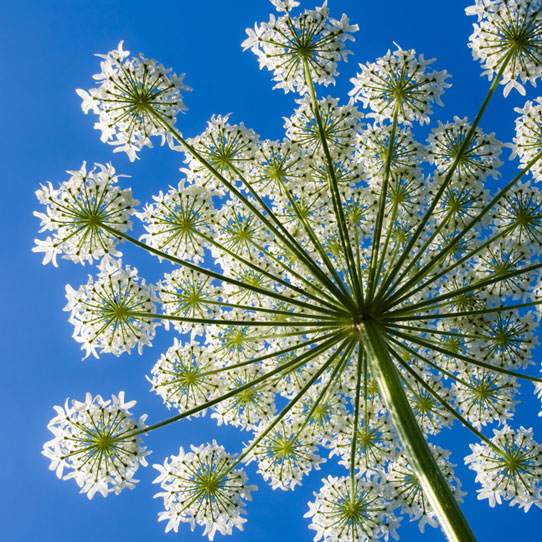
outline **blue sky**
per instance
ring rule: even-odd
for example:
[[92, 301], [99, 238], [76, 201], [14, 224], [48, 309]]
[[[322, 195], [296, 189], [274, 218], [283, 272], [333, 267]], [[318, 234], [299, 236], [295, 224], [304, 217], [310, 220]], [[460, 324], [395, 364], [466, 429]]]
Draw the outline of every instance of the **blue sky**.
[[[231, 119], [253, 128], [264, 138], [282, 138], [283, 117], [292, 113], [294, 96], [271, 90], [270, 73], [259, 70], [254, 55], [240, 50], [245, 28], [267, 18], [272, 6], [264, 0], [185, 2], [171, 0], [153, 4], [136, 0], [105, 1], [51, 0], [47, 2], [21, 0], [4, 4], [0, 21], [0, 51], [4, 76], [0, 92], [2, 130], [0, 219], [2, 300], [0, 313], [2, 375], [0, 396], [3, 434], [0, 450], [0, 538], [9, 541], [64, 541], [202, 540], [200, 529], [192, 533], [184, 523], [180, 534], [165, 534], [155, 519], [161, 505], [153, 498], [155, 469], [140, 469], [137, 489], [103, 499], [99, 494], [91, 501], [79, 494], [74, 481], [59, 482], [40, 452], [44, 441], [51, 437], [45, 426], [54, 413], [51, 406], [63, 403], [67, 396], [82, 400], [86, 391], [106, 397], [125, 389], [127, 400], [136, 399], [135, 414], [148, 413], [151, 423], [168, 416], [166, 409], [151, 392], [144, 376], [172, 340], [166, 333], [159, 333], [154, 347], [139, 355], [82, 360], [79, 346], [71, 339], [72, 329], [63, 310], [65, 284], [80, 285], [93, 270], [62, 261], [59, 269], [41, 266], [41, 257], [31, 252], [39, 221], [31, 215], [37, 207], [34, 192], [44, 180], [57, 183], [66, 179], [65, 170], [78, 169], [82, 162], [112, 162], [119, 173], [131, 175], [134, 195], [142, 201], [179, 180], [180, 156], [163, 148], [145, 149], [134, 164], [99, 141], [92, 116], [84, 116], [74, 89], [94, 86], [91, 77], [100, 66], [93, 54], [111, 51], [121, 39], [132, 53], [140, 52], [188, 75], [184, 81], [195, 89], [184, 100], [189, 109], [178, 124], [187, 137], [200, 133], [210, 115], [233, 113]], [[451, 72], [453, 86], [444, 96], [445, 107], [437, 109], [436, 117], [446, 121], [456, 115], [473, 117], [488, 87], [466, 44], [473, 21], [462, 13], [470, 1], [438, 2], [428, 0], [372, 2], [329, 0], [332, 15], [338, 17], [345, 11], [360, 27], [349, 64], [340, 66], [340, 82], [324, 92], [344, 98], [359, 62], [371, 61], [393, 47], [393, 42], [438, 59], [434, 66]], [[260, 488], [249, 505], [245, 532], [235, 531], [231, 542], [310, 541], [314, 535], [303, 516], [307, 502], [320, 485], [319, 472], [309, 477], [303, 487], [292, 492], [271, 491], [250, 467], [249, 476]], [[463, 508], [481, 542], [515, 539], [536, 541], [540, 536], [542, 510], [534, 509], [528, 514], [505, 505], [494, 509], [477, 500], [473, 473], [462, 466], [462, 456], [468, 452], [468, 435], [459, 428], [440, 440], [451, 448], [467, 495]], [[211, 419], [182, 422], [151, 435], [146, 442], [152, 450], [151, 464], [178, 450], [179, 445], [198, 444], [216, 438], [232, 451], [238, 450], [243, 436], [235, 430], [217, 428]], [[504, 141], [511, 139], [515, 108], [524, 100], [513, 91], [506, 101], [499, 92], [481, 126]], [[538, 404], [529, 385], [524, 387], [524, 402], [519, 408], [515, 424], [538, 427], [538, 440], [542, 439]], [[440, 531], [429, 528], [423, 538], [411, 524], [400, 530], [402, 541], [442, 542]], [[160, 278], [150, 259], [125, 249], [125, 260], [143, 270], [149, 281]], [[322, 474], [327, 474], [334, 467], [324, 465]], [[529, 89], [529, 98], [537, 97], [536, 90]], [[539, 348], [534, 357], [539, 362], [542, 352]], [[515, 164], [503, 170], [514, 173]]]

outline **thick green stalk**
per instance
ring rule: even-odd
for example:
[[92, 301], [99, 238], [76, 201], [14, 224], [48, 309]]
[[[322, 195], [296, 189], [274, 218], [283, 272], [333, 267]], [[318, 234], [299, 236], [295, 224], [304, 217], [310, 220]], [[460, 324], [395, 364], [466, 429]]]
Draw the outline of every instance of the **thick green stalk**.
[[407, 458], [414, 471], [427, 499], [436, 515], [443, 531], [450, 542], [475, 542], [476, 540], [449, 487], [433, 455], [417, 422], [400, 380], [398, 372], [392, 360], [382, 331], [377, 323], [371, 320], [364, 320], [359, 325], [360, 336], [367, 354], [372, 372], [377, 380], [381, 395], [400, 438]]

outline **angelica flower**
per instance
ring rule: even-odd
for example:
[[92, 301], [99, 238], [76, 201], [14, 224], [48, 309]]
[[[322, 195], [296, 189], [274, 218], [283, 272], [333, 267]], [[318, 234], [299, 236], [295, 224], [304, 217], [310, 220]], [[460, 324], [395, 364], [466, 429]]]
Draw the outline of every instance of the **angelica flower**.
[[173, 125], [179, 112], [186, 110], [182, 98], [181, 90], [192, 90], [183, 83], [184, 73], [179, 77], [152, 59], [129, 57], [130, 52], [123, 50], [123, 40], [116, 49], [104, 55], [96, 55], [104, 59], [101, 63], [101, 72], [93, 77], [101, 85], [88, 91], [77, 89], [78, 95], [83, 99], [82, 108], [86, 114], [91, 110], [100, 117], [94, 127], [102, 132], [101, 140], [116, 146], [113, 152], [126, 152], [131, 162], [137, 158], [137, 153], [144, 146], [152, 147], [150, 136], [160, 136], [163, 144], [167, 136], [162, 121]]
[[247, 29], [248, 38], [242, 44], [244, 49], [251, 49], [258, 58], [261, 68], [265, 67], [274, 73], [273, 81], [278, 81], [274, 88], [282, 88], [285, 92], [294, 91], [305, 93], [307, 89], [304, 71], [305, 62], [312, 68], [316, 83], [325, 85], [334, 84], [337, 73], [337, 62], [342, 59], [346, 60], [350, 51], [344, 49], [344, 43], [348, 40], [353, 40], [351, 33], [358, 30], [358, 25], [350, 25], [348, 18], [343, 14], [339, 21], [328, 16], [327, 1], [320, 7], [306, 11], [295, 17], [291, 16], [289, 11], [296, 3], [289, 3], [288, 8], [280, 6], [279, 11], [285, 11], [285, 15], [278, 18], [271, 14], [269, 22], [254, 26], [254, 30]]
[[389, 540], [390, 535], [397, 540], [396, 528], [400, 522], [389, 508], [389, 501], [383, 495], [383, 486], [377, 478], [369, 479], [355, 478], [353, 485], [348, 477], [338, 477], [330, 476], [325, 479], [320, 491], [314, 493], [315, 500], [309, 503], [309, 511], [304, 516], [312, 519], [309, 528], [317, 531], [313, 541], [334, 542], [348, 542], [355, 540], [362, 542], [380, 539]]
[[69, 302], [63, 310], [71, 312], [69, 320], [74, 326], [74, 339], [81, 343], [87, 357], [91, 354], [98, 358], [98, 352], [110, 352], [118, 356], [123, 352], [130, 351], [136, 344], [140, 353], [143, 345], [150, 345], [157, 325], [152, 319], [158, 299], [152, 287], [146, 284], [145, 280], [137, 278], [137, 269], [127, 266], [123, 269], [121, 261], [103, 257], [99, 267], [100, 271], [96, 280], [89, 276], [88, 282], [75, 291], [70, 285], [66, 285], [66, 296]]
[[393, 52], [389, 51], [374, 63], [360, 64], [361, 72], [351, 79], [354, 87], [349, 93], [355, 101], [362, 101], [365, 108], [370, 108], [375, 119], [379, 121], [392, 118], [396, 114], [399, 121], [408, 125], [413, 121], [418, 121], [422, 124], [429, 122], [429, 116], [432, 112], [431, 106], [433, 102], [442, 105], [440, 98], [445, 88], [451, 86], [445, 81], [449, 77], [446, 71], [428, 71], [427, 68], [435, 59], [426, 60], [423, 55], [416, 56], [415, 50], [403, 50], [399, 48]]
[[468, 41], [475, 60], [479, 60], [485, 70], [482, 75], [487, 75], [491, 81], [495, 74], [502, 71], [501, 84], [505, 85], [503, 93], [506, 97], [513, 87], [525, 96], [524, 83], [528, 81], [536, 87], [536, 80], [542, 76], [542, 20], [540, 0], [475, 0], [476, 4], [466, 8], [467, 15], [477, 15], [477, 23], [473, 24], [474, 31]]
[[64, 258], [80, 263], [91, 262], [106, 254], [120, 257], [120, 252], [115, 249], [119, 238], [103, 228], [105, 226], [114, 228], [122, 233], [132, 228], [130, 218], [133, 208], [140, 203], [133, 199], [130, 188], [121, 190], [116, 184], [119, 177], [110, 163], [106, 166], [98, 164], [88, 173], [85, 161], [80, 170], [67, 172], [71, 174], [70, 180], [63, 182], [57, 190], [49, 183], [36, 192], [39, 202], [46, 206], [46, 213], [34, 212], [34, 215], [41, 219], [41, 231], [53, 231], [53, 236], [43, 240], [37, 240], [33, 252], [45, 252], [43, 264], [51, 262], [57, 267], [56, 257], [59, 253]]
[[167, 521], [166, 532], [173, 530], [177, 533], [180, 522], [188, 522], [193, 530], [196, 524], [205, 527], [204, 534], [212, 541], [217, 531], [223, 534], [231, 534], [234, 527], [242, 530], [246, 519], [242, 517], [246, 500], [251, 500], [251, 492], [257, 489], [255, 485], [247, 485], [247, 476], [243, 470], [235, 466], [234, 457], [214, 441], [210, 444], [204, 444], [197, 447], [191, 446], [191, 452], [187, 452], [181, 447], [178, 455], [173, 455], [166, 459], [163, 465], [156, 464], [152, 466], [159, 471], [159, 476], [153, 481], [160, 484], [162, 491], [154, 496], [163, 499], [165, 511], [159, 512], [159, 521]]
[[278, 428], [274, 429], [266, 436], [260, 442], [253, 451], [248, 461], [255, 459], [258, 461], [258, 471], [266, 481], [268, 481], [273, 489], [292, 490], [297, 484], [301, 484], [302, 477], [313, 469], [320, 469], [320, 464], [326, 460], [317, 455], [312, 439], [299, 435], [295, 424], [282, 423]]
[[493, 133], [486, 136], [480, 128], [476, 129], [467, 149], [460, 150], [471, 126], [466, 118], [454, 117], [454, 121], [445, 124], [439, 123], [438, 128], [434, 129], [428, 139], [428, 153], [430, 162], [436, 165], [442, 175], [446, 174], [452, 163], [458, 161], [453, 175], [454, 181], [461, 185], [469, 184], [479, 189], [480, 182], [490, 176], [498, 177], [498, 168], [503, 164], [499, 159], [502, 146]]
[[465, 463], [476, 472], [476, 481], [482, 485], [482, 489], [478, 490], [478, 499], [487, 499], [492, 507], [497, 503], [510, 500], [512, 505], [517, 504], [527, 512], [533, 504], [542, 508], [542, 446], [534, 441], [532, 428], [528, 429], [521, 427], [516, 431], [506, 426], [499, 430], [494, 430], [494, 437], [488, 442], [470, 445], [472, 454], [465, 458]]
[[89, 392], [83, 402], [67, 399], [64, 407], [54, 406], [58, 415], [49, 422], [48, 427], [55, 437], [44, 444], [43, 454], [51, 460], [50, 470], [55, 470], [59, 479], [74, 479], [83, 492], [91, 500], [97, 491], [105, 497], [113, 490], [117, 495], [125, 488], [133, 489], [137, 481], [133, 477], [140, 464], [147, 467], [146, 456], [151, 452], [141, 445], [141, 437], [131, 435], [145, 428], [146, 415], [142, 415], [136, 422], [129, 409], [135, 405], [136, 401], [124, 402], [124, 392], [120, 392], [117, 396], [113, 395], [111, 400], [103, 400], [100, 395], [93, 397]]
[[[160, 396], [168, 408], [174, 407], [180, 411], [186, 411], [206, 401], [217, 392], [221, 383], [213, 371], [216, 367], [211, 353], [197, 343], [184, 345], [175, 337], [174, 344], [158, 360], [151, 371], [151, 379], [152, 389]], [[194, 416], [199, 416], [201, 412], [196, 412]]]

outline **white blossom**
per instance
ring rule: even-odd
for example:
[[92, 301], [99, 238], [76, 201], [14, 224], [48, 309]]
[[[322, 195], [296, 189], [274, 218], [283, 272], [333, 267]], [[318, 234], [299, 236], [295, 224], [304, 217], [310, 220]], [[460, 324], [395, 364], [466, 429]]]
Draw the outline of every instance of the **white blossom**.
[[272, 14], [268, 23], [261, 23], [252, 29], [247, 29], [248, 38], [242, 44], [244, 49], [251, 49], [257, 56], [261, 68], [265, 67], [274, 73], [275, 88], [282, 88], [285, 92], [294, 91], [304, 94], [307, 90], [304, 72], [306, 62], [312, 70], [314, 82], [325, 85], [334, 84], [337, 73], [337, 62], [342, 59], [346, 60], [350, 51], [343, 48], [346, 40], [353, 40], [352, 33], [358, 30], [358, 25], [350, 25], [348, 18], [343, 14], [340, 20], [330, 18], [326, 0], [322, 6], [311, 10], [306, 10], [295, 18], [288, 12], [297, 2], [288, 4], [288, 10], [281, 7], [280, 11], [286, 11], [285, 15], [277, 18]]
[[480, 61], [484, 70], [483, 75], [487, 75], [490, 81], [499, 70], [504, 70], [500, 83], [504, 85], [504, 95], [507, 96], [513, 87], [521, 94], [525, 95], [524, 83], [528, 81], [536, 87], [536, 80], [542, 76], [542, 21], [540, 0], [475, 0], [475, 4], [466, 8], [467, 15], [477, 15], [477, 23], [473, 24], [474, 31], [470, 38], [469, 46], [472, 50], [474, 59]]
[[152, 146], [150, 136], [160, 136], [163, 144], [166, 138], [166, 132], [163, 123], [175, 124], [177, 114], [187, 109], [183, 104], [181, 90], [192, 90], [183, 83], [184, 74], [179, 77], [153, 60], [140, 57], [129, 57], [130, 52], [123, 50], [123, 40], [116, 49], [104, 55], [98, 55], [101, 59], [101, 72], [93, 76], [100, 85], [87, 91], [78, 88], [77, 93], [83, 99], [82, 108], [85, 113], [92, 111], [100, 117], [94, 126], [102, 132], [101, 140], [116, 146], [114, 152], [126, 152], [131, 161], [136, 160], [138, 151], [144, 146]]
[[124, 392], [120, 392], [117, 396], [113, 395], [111, 400], [103, 400], [100, 395], [94, 396], [87, 392], [84, 402], [66, 399], [64, 407], [55, 406], [56, 416], [48, 423], [48, 428], [55, 437], [44, 444], [43, 454], [51, 461], [50, 470], [55, 470], [58, 478], [74, 480], [90, 500], [98, 492], [105, 497], [111, 492], [118, 494], [125, 488], [134, 489], [136, 481], [134, 475], [140, 465], [147, 466], [146, 456], [151, 452], [141, 445], [141, 438], [133, 434], [145, 428], [146, 415], [142, 415], [136, 422], [129, 409], [135, 405], [136, 401], [124, 402]]
[[362, 542], [381, 539], [388, 540], [390, 535], [395, 539], [399, 539], [396, 532], [399, 521], [390, 509], [389, 502], [383, 494], [383, 487], [381, 481], [376, 478], [370, 479], [355, 478], [353, 488], [349, 478], [329, 476], [325, 479], [320, 491], [314, 493], [315, 500], [309, 503], [309, 511], [304, 516], [312, 518], [309, 528], [317, 531], [313, 541], [334, 542], [348, 542], [355, 540]]
[[440, 98], [446, 88], [450, 86], [445, 80], [449, 77], [446, 71], [428, 71], [427, 68], [435, 59], [425, 59], [423, 55], [416, 56], [415, 50], [404, 50], [397, 48], [394, 52], [389, 51], [374, 63], [360, 64], [361, 72], [351, 79], [354, 87], [349, 93], [355, 101], [361, 101], [364, 107], [372, 110], [371, 115], [379, 121], [390, 119], [396, 114], [399, 121], [407, 124], [418, 120], [421, 124], [429, 122], [429, 116], [432, 112], [431, 106], [433, 102], [442, 105]]
[[533, 430], [521, 427], [515, 431], [507, 426], [499, 430], [494, 430], [494, 437], [488, 442], [470, 445], [472, 454], [465, 458], [465, 463], [476, 472], [476, 481], [480, 483], [482, 487], [478, 492], [478, 499], [488, 499], [490, 506], [494, 507], [496, 503], [501, 504], [502, 500], [511, 501], [512, 506], [516, 504], [527, 512], [533, 504], [542, 508], [542, 446], [533, 440]]
[[180, 522], [189, 523], [193, 531], [196, 524], [204, 527], [204, 534], [212, 541], [216, 532], [230, 535], [234, 527], [243, 530], [245, 501], [251, 500], [251, 492], [257, 489], [255, 485], [248, 485], [245, 471], [234, 466], [234, 457], [214, 441], [209, 444], [204, 444], [197, 447], [191, 446], [191, 452], [187, 452], [181, 447], [177, 455], [173, 455], [166, 459], [163, 465], [158, 464], [152, 465], [160, 472], [154, 483], [159, 483], [162, 490], [154, 496], [163, 499], [165, 510], [159, 513], [159, 521], [167, 521], [166, 532], [173, 530], [177, 533]]
[[100, 272], [96, 280], [90, 276], [88, 282], [75, 291], [70, 285], [66, 285], [66, 296], [69, 302], [63, 310], [71, 312], [69, 320], [74, 326], [73, 338], [81, 343], [87, 357], [91, 354], [98, 358], [98, 353], [112, 353], [118, 356], [123, 352], [127, 352], [137, 345], [139, 353], [144, 345], [150, 345], [158, 323], [152, 321], [157, 299], [154, 288], [146, 284], [145, 280], [137, 278], [137, 269], [128, 266], [122, 267], [122, 261], [104, 257], [99, 266]]
[[50, 230], [54, 234], [43, 240], [37, 240], [33, 252], [44, 252], [44, 264], [51, 262], [57, 267], [56, 257], [59, 253], [64, 258], [80, 263], [92, 262], [105, 254], [120, 256], [120, 252], [115, 248], [119, 238], [102, 227], [106, 226], [123, 233], [132, 228], [130, 217], [134, 207], [140, 203], [133, 199], [130, 188], [120, 189], [117, 185], [118, 177], [110, 163], [106, 166], [98, 164], [88, 173], [85, 161], [80, 170], [67, 172], [72, 175], [69, 180], [62, 182], [57, 190], [49, 183], [36, 192], [39, 202], [46, 206], [46, 213], [33, 212], [41, 221], [41, 232]]

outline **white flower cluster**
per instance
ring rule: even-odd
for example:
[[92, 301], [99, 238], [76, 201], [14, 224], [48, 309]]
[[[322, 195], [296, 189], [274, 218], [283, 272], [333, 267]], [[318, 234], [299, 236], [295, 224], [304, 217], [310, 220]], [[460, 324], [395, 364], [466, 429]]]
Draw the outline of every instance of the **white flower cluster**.
[[322, 6], [311, 10], [307, 10], [295, 17], [290, 15], [290, 8], [300, 5], [296, 2], [275, 2], [278, 11], [284, 11], [285, 14], [277, 18], [272, 14], [268, 23], [255, 24], [254, 30], [247, 29], [248, 38], [242, 44], [244, 49], [250, 49], [256, 54], [261, 68], [265, 67], [274, 73], [275, 88], [282, 88], [285, 92], [294, 91], [301, 93], [307, 92], [307, 83], [305, 75], [305, 65], [311, 68], [315, 83], [326, 85], [334, 84], [337, 73], [337, 62], [342, 59], [346, 60], [350, 51], [344, 49], [345, 41], [354, 39], [351, 33], [358, 31], [358, 26], [349, 24], [349, 19], [343, 14], [339, 21], [328, 16], [327, 0]]
[[537, 81], [542, 75], [542, 3], [538, 0], [475, 0], [475, 4], [466, 8], [466, 14], [477, 16], [477, 22], [473, 25], [474, 31], [470, 38], [469, 46], [472, 50], [474, 59], [480, 61], [485, 70], [483, 75], [487, 75], [490, 80], [502, 70], [501, 84], [505, 85], [504, 93], [506, 97], [513, 87], [525, 96], [524, 84], [528, 81], [535, 86]]
[[382, 481], [375, 477], [371, 480], [355, 479], [353, 486], [349, 477], [338, 477], [330, 476], [325, 479], [320, 491], [314, 493], [315, 498], [314, 502], [309, 502], [309, 511], [304, 516], [312, 519], [309, 528], [316, 531], [315, 542], [321, 540], [325, 542], [349, 542], [353, 540], [364, 542], [382, 539], [387, 541], [391, 535], [394, 539], [398, 539], [396, 530], [400, 522], [389, 507], [389, 502], [383, 498], [385, 491]]
[[494, 133], [487, 135], [479, 128], [476, 129], [467, 148], [460, 151], [471, 126], [467, 118], [454, 117], [454, 121], [443, 124], [439, 120], [438, 127], [433, 130], [428, 139], [428, 146], [427, 150], [430, 162], [436, 165], [441, 175], [446, 175], [454, 161], [458, 162], [453, 173], [453, 180], [462, 186], [468, 185], [480, 191], [483, 189], [482, 182], [490, 176], [499, 177], [498, 168], [503, 165], [499, 158], [502, 148], [502, 143], [497, 140]]
[[174, 125], [178, 113], [187, 109], [183, 104], [181, 90], [192, 90], [183, 83], [184, 74], [178, 77], [152, 59], [129, 57], [130, 52], [123, 49], [122, 40], [116, 49], [104, 55], [96, 55], [104, 59], [101, 63], [101, 72], [93, 76], [100, 86], [86, 91], [78, 88], [77, 93], [83, 99], [82, 108], [85, 113], [92, 111], [100, 117], [94, 127], [102, 132], [101, 140], [116, 146], [114, 152], [126, 152], [131, 161], [137, 159], [137, 153], [144, 146], [152, 147], [150, 136], [160, 136], [165, 142], [166, 134], [163, 122]]
[[488, 499], [490, 506], [501, 504], [502, 500], [511, 501], [512, 506], [516, 504], [527, 511], [534, 504], [542, 509], [542, 446], [534, 441], [532, 429], [526, 429], [522, 427], [515, 431], [506, 425], [501, 429], [494, 429], [494, 436], [489, 443], [475, 444], [471, 445], [472, 454], [465, 458], [465, 463], [476, 472], [476, 480], [481, 483], [482, 487], [478, 492], [478, 499]]
[[[121, 353], [150, 344], [159, 321], [178, 335], [147, 378], [174, 416], [150, 426], [149, 430], [209, 412], [218, 425], [231, 425], [247, 432], [246, 444], [239, 455], [230, 455], [214, 441], [170, 457], [157, 467], [167, 531], [177, 530], [181, 522], [201, 525], [209, 538], [243, 527], [244, 504], [253, 489], [239, 465], [254, 461], [263, 479], [274, 489], [292, 490], [328, 458], [336, 457], [350, 475], [325, 478], [307, 513], [318, 540], [330, 542], [395, 538], [401, 512], [420, 526], [441, 524], [450, 539], [474, 541], [456, 502], [463, 496], [447, 452], [429, 443], [445, 428], [459, 422], [481, 440], [467, 459], [482, 487], [478, 495], [493, 504], [508, 500], [525, 508], [542, 505], [542, 451], [529, 429], [511, 430], [522, 380], [533, 381], [540, 396], [542, 378], [529, 374], [542, 307], [542, 197], [534, 182], [542, 179], [542, 100], [530, 101], [518, 111], [514, 148], [523, 169], [501, 190], [487, 179], [498, 178], [503, 144], [481, 128], [482, 113], [498, 86], [494, 83], [473, 122], [459, 117], [436, 126], [425, 145], [417, 141], [413, 122], [426, 123], [448, 84], [446, 71], [430, 71], [431, 61], [411, 50], [398, 49], [360, 67], [348, 104], [330, 96], [319, 98], [313, 83], [331, 84], [354, 25], [329, 18], [327, 4], [294, 17], [295, 0], [272, 0], [280, 15], [251, 29], [243, 47], [253, 49], [262, 65], [272, 70], [278, 87], [301, 93], [280, 141], [263, 140], [243, 124], [231, 124], [228, 116], [213, 115], [201, 134], [185, 139], [171, 126], [182, 107], [181, 82], [151, 60], [129, 59], [122, 47], [104, 56], [99, 88], [83, 94], [85, 110], [95, 109], [103, 135], [132, 157], [157, 134], [184, 154], [183, 179], [135, 213], [143, 228], [139, 239], [126, 234], [134, 202], [129, 191], [119, 190], [111, 166], [76, 172], [58, 191], [46, 186], [37, 194], [48, 210], [38, 215], [53, 237], [35, 247], [54, 263], [57, 254], [82, 262], [101, 258], [98, 276], [76, 290], [67, 286], [69, 320], [86, 354]], [[66, 464], [88, 494], [131, 484], [133, 461], [112, 476], [100, 458], [123, 439], [115, 425], [125, 406], [122, 395], [111, 404], [89, 396], [84, 404], [66, 405], [52, 423], [55, 439], [45, 447], [59, 473]], [[479, 0], [468, 11], [479, 18], [472, 49], [508, 89], [540, 73], [539, 0]], [[119, 238], [151, 253], [169, 266], [155, 288], [138, 277], [136, 269], [110, 257]], [[85, 436], [62, 439], [67, 431], [83, 430], [93, 420], [100, 419], [90, 447], [65, 451]], [[81, 477], [74, 461], [88, 453], [92, 477]], [[366, 117], [357, 109], [356, 101], [371, 111]], [[118, 467], [118, 455], [108, 457]], [[482, 433], [494, 429], [493, 439]]]
[[296, 425], [283, 423], [263, 438], [253, 452], [253, 456], [258, 462], [258, 471], [266, 481], [268, 481], [273, 489], [292, 490], [297, 484], [301, 484], [301, 479], [313, 469], [319, 470], [319, 465], [326, 460], [318, 456], [316, 447], [313, 443], [313, 439], [299, 436]]
[[350, 93], [354, 101], [361, 101], [365, 107], [371, 108], [371, 114], [377, 121], [390, 120], [396, 115], [399, 121], [409, 125], [413, 121], [418, 121], [422, 124], [429, 122], [429, 116], [432, 112], [431, 106], [433, 102], [442, 105], [440, 98], [446, 88], [450, 86], [446, 81], [449, 76], [446, 71], [428, 71], [427, 66], [434, 62], [434, 59], [425, 59], [423, 55], [416, 56], [415, 50], [403, 50], [399, 48], [392, 52], [390, 51], [374, 63], [360, 64], [362, 71], [351, 80], [354, 86]]
[[238, 468], [232, 468], [235, 459], [214, 441], [210, 444], [191, 447], [192, 452], [185, 452], [181, 446], [178, 455], [173, 455], [166, 459], [163, 465], [153, 465], [161, 474], [153, 481], [160, 484], [162, 491], [154, 495], [164, 500], [165, 511], [159, 513], [159, 521], [167, 521], [166, 532], [173, 530], [177, 532], [180, 522], [188, 522], [193, 530], [196, 524], [205, 527], [204, 534], [212, 541], [216, 532], [230, 535], [234, 527], [242, 530], [246, 519], [242, 517], [246, 501], [251, 499], [251, 492], [257, 489], [255, 485], [248, 485], [245, 472]]
[[117, 237], [103, 228], [111, 227], [122, 233], [132, 228], [130, 218], [134, 207], [140, 203], [133, 199], [130, 188], [122, 189], [116, 185], [119, 177], [110, 163], [106, 166], [99, 164], [88, 173], [84, 162], [79, 171], [70, 171], [71, 177], [56, 189], [49, 183], [36, 192], [39, 202], [47, 207], [45, 213], [37, 212], [33, 213], [41, 220], [41, 231], [52, 231], [54, 235], [42, 240], [37, 240], [33, 252], [44, 252], [44, 264], [51, 262], [57, 267], [56, 257], [60, 254], [65, 258], [78, 263], [92, 262], [106, 254], [121, 256], [115, 247], [118, 241]]
[[121, 260], [105, 257], [100, 261], [98, 277], [95, 281], [90, 275], [88, 282], [75, 291], [70, 285], [66, 285], [66, 295], [68, 302], [64, 310], [70, 312], [69, 322], [74, 325], [73, 339], [81, 343], [87, 357], [91, 354], [98, 358], [98, 353], [112, 353], [117, 356], [124, 352], [128, 352], [137, 345], [139, 353], [144, 345], [150, 345], [158, 323], [152, 321], [155, 310], [155, 304], [158, 300], [154, 288], [146, 284], [145, 280], [137, 278], [137, 269], [127, 266], [123, 268]]
[[[150, 381], [152, 385], [152, 389], [161, 397], [168, 408], [173, 407], [181, 411], [187, 411], [208, 401], [219, 387], [220, 382], [213, 372], [215, 368], [210, 352], [196, 343], [184, 345], [175, 337], [174, 344], [160, 358], [152, 369]], [[204, 411], [195, 413], [195, 416], [206, 413]]]
[[205, 239], [213, 225], [214, 207], [211, 198], [211, 193], [203, 187], [181, 181], [177, 188], [172, 188], [165, 194], [161, 192], [153, 198], [153, 203], [147, 203], [142, 211], [135, 213], [145, 226], [147, 233], [141, 236], [141, 240], [146, 242], [147, 244], [171, 255], [190, 259], [196, 263], [201, 263], [203, 259], [204, 248], [207, 244]]
[[515, 154], [519, 155], [520, 161], [520, 167], [524, 168], [530, 166], [530, 171], [535, 181], [542, 182], [542, 164], [537, 155], [542, 151], [542, 97], [539, 97], [534, 100], [526, 102], [523, 108], [516, 108], [515, 111], [521, 115], [516, 120], [516, 136], [514, 139], [514, 148]]
[[133, 477], [140, 464], [147, 467], [146, 456], [151, 452], [142, 446], [140, 437], [133, 434], [146, 428], [145, 421], [147, 416], [143, 415], [136, 421], [129, 409], [135, 405], [136, 401], [124, 402], [124, 392], [120, 392], [117, 396], [113, 395], [111, 400], [103, 400], [100, 394], [94, 397], [88, 392], [84, 402], [67, 399], [64, 407], [54, 406], [57, 414], [48, 424], [48, 428], [54, 435], [53, 439], [45, 443], [42, 454], [51, 460], [50, 470], [55, 470], [58, 478], [73, 479], [90, 500], [97, 492], [105, 497], [111, 492], [118, 494], [125, 488], [133, 489], [137, 481]]

